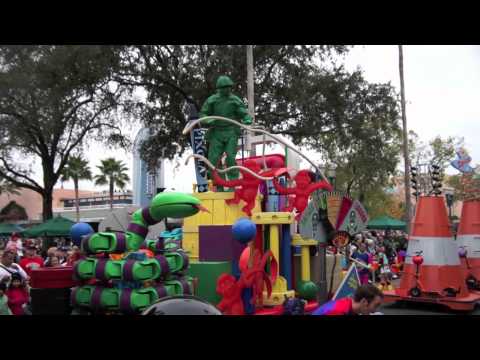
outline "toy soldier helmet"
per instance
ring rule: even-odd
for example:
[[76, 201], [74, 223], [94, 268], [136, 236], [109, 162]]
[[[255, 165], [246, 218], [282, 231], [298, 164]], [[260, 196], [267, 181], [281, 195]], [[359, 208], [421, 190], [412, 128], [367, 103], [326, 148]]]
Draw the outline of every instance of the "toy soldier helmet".
[[158, 301], [142, 312], [142, 315], [152, 315], [156, 316], [163, 315], [222, 315], [222, 313], [213, 305], [194, 296], [188, 295], [183, 295], [179, 296], [172, 296], [163, 298]]
[[216, 88], [218, 89], [226, 87], [232, 87], [234, 84], [232, 80], [227, 76], [221, 76], [217, 79]]

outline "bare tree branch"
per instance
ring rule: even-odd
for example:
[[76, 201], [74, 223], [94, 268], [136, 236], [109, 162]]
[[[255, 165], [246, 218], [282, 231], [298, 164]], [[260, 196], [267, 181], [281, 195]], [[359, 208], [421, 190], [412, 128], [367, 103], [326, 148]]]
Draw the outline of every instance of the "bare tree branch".
[[[9, 163], [4, 157], [0, 157], [0, 159], [3, 163], [5, 169], [17, 177], [22, 178], [28, 181], [34, 185], [29, 185], [33, 188], [34, 186], [37, 190], [42, 188], [36, 181], [29, 177], [24, 174], [20, 173], [12, 168], [7, 164]], [[15, 179], [8, 175], [0, 169], [0, 174], [11, 182], [15, 184]], [[18, 182], [18, 183], [23, 184], [25, 183]]]

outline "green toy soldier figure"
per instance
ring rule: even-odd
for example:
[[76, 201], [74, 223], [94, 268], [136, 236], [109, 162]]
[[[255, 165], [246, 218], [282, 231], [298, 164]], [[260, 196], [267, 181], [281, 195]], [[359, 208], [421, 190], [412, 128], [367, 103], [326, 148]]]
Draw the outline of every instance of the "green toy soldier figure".
[[[234, 84], [228, 76], [220, 76], [217, 80], [216, 87], [217, 93], [209, 97], [203, 105], [199, 114], [200, 118], [208, 116], [220, 116], [240, 121], [244, 124], [249, 125], [252, 123], [252, 119], [247, 110], [246, 106], [240, 98], [232, 94], [231, 90]], [[236, 165], [235, 159], [237, 151], [238, 140], [241, 133], [240, 127], [227, 121], [208, 119], [202, 123], [210, 128], [205, 136], [208, 144], [208, 160], [216, 167], [224, 152], [226, 153], [226, 163], [227, 167]], [[240, 176], [237, 169], [229, 171], [229, 179], [236, 179]], [[225, 174], [220, 174], [221, 177], [225, 179]], [[210, 178], [212, 177], [211, 170], [209, 170]], [[220, 192], [223, 189], [219, 188]]]

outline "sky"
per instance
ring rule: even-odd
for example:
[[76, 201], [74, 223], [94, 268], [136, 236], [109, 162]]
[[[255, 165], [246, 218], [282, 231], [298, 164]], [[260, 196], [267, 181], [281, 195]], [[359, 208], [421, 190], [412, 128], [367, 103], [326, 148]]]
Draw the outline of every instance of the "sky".
[[[480, 163], [480, 46], [449, 46], [403, 45], [407, 128], [416, 132], [422, 141], [427, 142], [439, 135], [443, 138], [450, 136], [464, 137], [466, 147], [472, 158], [472, 164]], [[363, 71], [366, 81], [380, 83], [390, 82], [400, 91], [398, 45], [356, 45], [343, 59], [346, 69], [353, 71], [359, 67]], [[166, 189], [190, 192], [194, 181], [193, 161], [187, 166], [183, 166], [185, 156], [179, 161], [166, 163], [166, 173], [173, 173], [173, 176], [166, 176]], [[121, 149], [110, 149], [98, 144], [90, 147], [86, 156], [95, 175], [100, 159], [111, 156], [124, 161], [130, 170], [133, 169], [133, 154]], [[79, 188], [87, 190], [106, 190], [106, 188], [95, 188], [91, 182], [82, 181]], [[133, 141], [136, 132], [141, 127], [138, 123], [130, 133]], [[65, 188], [73, 188], [73, 182], [63, 184]], [[455, 173], [452, 167], [446, 173]], [[314, 153], [308, 152], [309, 156], [315, 157]], [[36, 169], [41, 170], [38, 163]], [[175, 164], [180, 166], [174, 170]]]

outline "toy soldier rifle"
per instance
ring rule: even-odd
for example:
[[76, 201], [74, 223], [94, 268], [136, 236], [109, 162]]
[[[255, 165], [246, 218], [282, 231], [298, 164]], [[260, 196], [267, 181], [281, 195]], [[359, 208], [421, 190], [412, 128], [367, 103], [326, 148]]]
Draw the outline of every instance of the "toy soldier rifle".
[[[193, 154], [199, 154], [197, 155], [207, 156], [207, 151], [206, 146], [204, 138], [204, 131], [201, 127], [201, 123], [198, 123], [191, 132], [190, 137], [192, 149]], [[206, 165], [199, 159], [195, 158], [195, 172], [196, 176], [197, 188], [198, 192], [204, 192], [208, 191], [207, 170]], [[199, 119], [198, 111], [193, 101], [189, 100], [187, 104], [188, 121], [187, 126], [192, 123]]]

